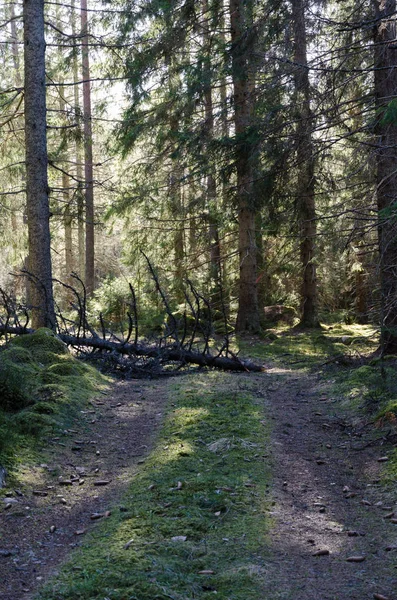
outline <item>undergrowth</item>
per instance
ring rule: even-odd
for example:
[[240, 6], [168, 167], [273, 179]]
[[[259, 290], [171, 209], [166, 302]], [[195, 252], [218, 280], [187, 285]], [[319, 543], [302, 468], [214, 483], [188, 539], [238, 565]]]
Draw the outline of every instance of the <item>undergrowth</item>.
[[38, 442], [44, 433], [61, 425], [67, 419], [71, 418], [80, 406], [101, 386], [106, 384], [105, 378], [92, 367], [79, 361], [70, 354], [66, 346], [50, 330], [42, 328], [30, 335], [16, 337], [0, 350], [0, 465], [11, 471], [19, 461], [35, 451]]
[[215, 597], [232, 600], [257, 600], [260, 596], [260, 560], [256, 555], [264, 541], [267, 528], [264, 500], [268, 477], [263, 455], [266, 437], [259, 407], [250, 395], [225, 389], [227, 378], [219, 373], [208, 374], [187, 378], [175, 387], [166, 421], [156, 447], [133, 482], [123, 502], [123, 506], [118, 508], [90, 534], [81, 550], [76, 552], [60, 574], [37, 596], [41, 600], [167, 600], [206, 600]]

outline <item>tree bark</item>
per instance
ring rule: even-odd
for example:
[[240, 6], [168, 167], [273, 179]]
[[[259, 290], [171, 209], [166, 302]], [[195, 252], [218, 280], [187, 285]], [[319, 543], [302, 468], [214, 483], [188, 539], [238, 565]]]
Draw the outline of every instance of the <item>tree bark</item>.
[[[18, 35], [15, 18], [15, 8], [13, 3], [9, 3], [9, 7], [11, 20], [10, 27], [11, 25], [11, 42], [13, 62], [15, 73], [15, 83], [17, 87], [22, 88], [23, 86], [23, 82], [21, 72], [21, 66], [19, 44]], [[26, 305], [32, 305], [31, 290], [31, 283], [27, 277], [25, 277], [24, 286], [25, 289]], [[23, 268], [25, 271], [29, 271], [29, 255], [27, 254], [23, 260]], [[26, 197], [23, 208], [23, 224], [27, 226], [26, 201]], [[26, 188], [26, 174], [23, 170], [21, 174], [21, 178], [23, 185], [22, 187]]]
[[24, 80], [25, 104], [26, 175], [27, 213], [28, 223], [29, 269], [35, 280], [31, 290], [32, 302], [32, 322], [34, 327], [55, 327], [55, 318], [52, 283], [52, 274], [49, 217], [49, 192], [47, 174], [46, 103], [45, 70], [44, 11], [44, 0], [24, 0], [23, 12], [24, 30], [24, 57], [25, 71]]
[[374, 85], [377, 121], [375, 130], [377, 141], [376, 159], [377, 173], [376, 181], [377, 185], [376, 189], [378, 212], [378, 225], [380, 264], [381, 296], [381, 346], [383, 354], [397, 354], [397, 191], [397, 124], [394, 117], [388, 117], [387, 108], [390, 102], [396, 102], [397, 88], [396, 44], [396, 25], [395, 20], [396, 0], [373, 0], [376, 23], [374, 41]]
[[[85, 206], [83, 188], [83, 169], [82, 146], [80, 138], [77, 135], [75, 143], [76, 169], [77, 189], [76, 195], [77, 201], [78, 242], [78, 271], [80, 278], [85, 279], [85, 225], [84, 210]], [[72, 20], [72, 29], [74, 49], [73, 54], [73, 69], [74, 91], [74, 107], [76, 122], [81, 128], [81, 116], [79, 92], [79, 87], [77, 82], [79, 81], [79, 53], [76, 41], [77, 30], [75, 4], [75, 0], [71, 0]]]
[[[217, 184], [213, 170], [214, 166], [210, 164], [207, 158], [208, 173], [206, 179], [206, 195], [208, 214], [208, 229], [210, 256], [209, 278], [210, 282], [210, 301], [216, 310], [220, 310], [222, 299], [221, 287], [222, 285], [220, 240], [217, 213]], [[212, 90], [211, 63], [211, 38], [210, 33], [211, 29], [210, 12], [208, 0], [202, 0], [203, 36], [204, 40], [205, 62], [205, 82], [204, 97], [205, 133], [208, 158], [209, 154], [208, 148], [214, 135], [214, 120]]]
[[260, 331], [260, 321], [258, 304], [257, 281], [256, 213], [255, 201], [253, 190], [252, 154], [248, 135], [251, 124], [253, 99], [250, 93], [252, 89], [249, 71], [248, 51], [245, 36], [247, 24], [242, 0], [230, 0], [231, 43], [234, 115], [236, 143], [237, 206], [238, 210], [239, 240], [238, 246], [240, 265], [239, 292], [239, 304], [236, 325], [236, 333], [248, 332], [253, 333]]
[[87, 0], [81, 0], [81, 24], [82, 46], [82, 65], [83, 87], [83, 109], [84, 131], [84, 151], [85, 173], [85, 252], [85, 284], [88, 296], [95, 290], [95, 250], [94, 227], [94, 198], [93, 175], [93, 149], [92, 126], [91, 93], [88, 39]]
[[316, 225], [315, 182], [315, 162], [312, 135], [313, 121], [310, 105], [311, 94], [307, 58], [307, 47], [304, 0], [292, 0], [292, 9], [294, 33], [294, 49], [296, 102], [297, 112], [297, 146], [296, 159], [298, 172], [297, 191], [297, 203], [300, 232], [300, 254], [302, 274], [301, 299], [301, 312], [300, 327], [319, 327], [317, 308], [317, 287], [315, 257]]

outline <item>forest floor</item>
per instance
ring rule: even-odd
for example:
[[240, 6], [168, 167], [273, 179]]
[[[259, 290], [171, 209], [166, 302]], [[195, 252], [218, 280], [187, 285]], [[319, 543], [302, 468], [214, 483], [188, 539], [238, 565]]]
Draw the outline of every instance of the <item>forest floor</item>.
[[[382, 473], [394, 450], [384, 429], [374, 427], [372, 418], [356, 409], [352, 411], [335, 391], [334, 381], [317, 370], [296, 370], [267, 362], [264, 374], [223, 374], [217, 384], [223, 393], [249, 393], [262, 415], [266, 440], [263, 469], [270, 470], [269, 488], [264, 499], [267, 523], [266, 540], [253, 552], [242, 546], [240, 551], [248, 553], [249, 575], [256, 579], [256, 592], [239, 590], [241, 597], [260, 600], [332, 600], [397, 599], [397, 498], [395, 485], [385, 485]], [[81, 415], [81, 419], [62, 435], [50, 440], [45, 462], [25, 470], [22, 487], [8, 489], [0, 515], [0, 598], [7, 600], [31, 599], [47, 579], [57, 580], [58, 568], [84, 541], [90, 530], [100, 528], [113, 511], [123, 511], [123, 496], [136, 475], [145, 465], [162, 424], [167, 403], [169, 412], [175, 389], [174, 380], [116, 382], [109, 394], [97, 397]], [[163, 595], [168, 598], [208, 598], [218, 592], [217, 598], [227, 599], [241, 598], [218, 590], [215, 574], [209, 569], [210, 582], [202, 588], [202, 595]], [[136, 598], [132, 595], [103, 593], [83, 596], [74, 592], [51, 593], [47, 590], [45, 598]], [[188, 374], [179, 378], [183, 386], [203, 385], [205, 374]], [[78, 573], [86, 566], [75, 561], [71, 569]], [[252, 466], [247, 465], [247, 477]]]

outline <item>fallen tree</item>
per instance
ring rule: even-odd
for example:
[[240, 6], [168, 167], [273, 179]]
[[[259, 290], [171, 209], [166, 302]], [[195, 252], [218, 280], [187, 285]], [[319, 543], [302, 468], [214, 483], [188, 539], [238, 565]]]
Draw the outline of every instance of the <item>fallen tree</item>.
[[[72, 274], [80, 289], [56, 280], [58, 284], [64, 286], [74, 297], [71, 306], [76, 316], [73, 320], [66, 318], [58, 308], [55, 334], [66, 344], [71, 347], [78, 353], [87, 355], [87, 351], [96, 354], [95, 358], [114, 365], [115, 370], [150, 375], [164, 371], [177, 370], [186, 365], [193, 365], [230, 371], [251, 372], [260, 372], [264, 370], [263, 366], [239, 358], [230, 348], [229, 332], [230, 328], [226, 320], [226, 311], [223, 311], [225, 320], [224, 335], [221, 343], [215, 341], [213, 334], [213, 321], [210, 303], [198, 292], [189, 280], [185, 294], [189, 315], [185, 312], [179, 321], [171, 311], [165, 294], [161, 288], [156, 273], [148, 260], [149, 268], [166, 310], [167, 318], [163, 334], [152, 341], [139, 339], [138, 330], [138, 314], [135, 293], [130, 284], [131, 298], [127, 313], [128, 319], [128, 327], [125, 335], [121, 337], [106, 329], [101, 313], [98, 320], [101, 326], [100, 333], [88, 322], [86, 289], [78, 275]], [[29, 327], [29, 308], [20, 306], [4, 290], [0, 290], [0, 294], [3, 300], [4, 316], [0, 320], [0, 335], [8, 336], [32, 334], [35, 330]], [[29, 277], [30, 273], [24, 272], [24, 276]]]

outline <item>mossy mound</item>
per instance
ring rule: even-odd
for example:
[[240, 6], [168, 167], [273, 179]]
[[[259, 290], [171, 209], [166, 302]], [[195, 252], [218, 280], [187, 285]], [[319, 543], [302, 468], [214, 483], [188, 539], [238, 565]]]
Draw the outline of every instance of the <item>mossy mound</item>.
[[[10, 343], [0, 349], [0, 465], [8, 461], [4, 458], [15, 449], [15, 437], [21, 439], [26, 435], [37, 437], [54, 427], [58, 426], [71, 417], [97, 389], [106, 385], [106, 379], [93, 367], [76, 359], [68, 350], [65, 344], [49, 329], [39, 329], [35, 333], [14, 338]], [[11, 448], [11, 439], [14, 439], [13, 448]]]
[[25, 348], [34, 354], [37, 349], [41, 351], [51, 352], [58, 355], [68, 354], [67, 346], [58, 338], [52, 330], [45, 328], [41, 328], [32, 333], [34, 334], [20, 336], [13, 339], [10, 344], [14, 346]]

